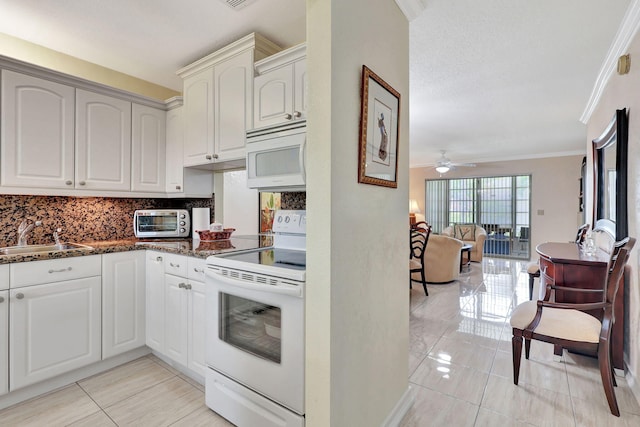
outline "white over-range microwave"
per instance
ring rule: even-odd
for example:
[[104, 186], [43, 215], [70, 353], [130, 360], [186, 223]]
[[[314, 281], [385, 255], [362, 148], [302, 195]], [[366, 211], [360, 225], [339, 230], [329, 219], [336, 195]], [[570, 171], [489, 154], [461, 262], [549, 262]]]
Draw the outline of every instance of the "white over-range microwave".
[[305, 185], [306, 121], [301, 120], [295, 122], [277, 126], [247, 131], [247, 181], [248, 187], [262, 190], [281, 191], [304, 191]]

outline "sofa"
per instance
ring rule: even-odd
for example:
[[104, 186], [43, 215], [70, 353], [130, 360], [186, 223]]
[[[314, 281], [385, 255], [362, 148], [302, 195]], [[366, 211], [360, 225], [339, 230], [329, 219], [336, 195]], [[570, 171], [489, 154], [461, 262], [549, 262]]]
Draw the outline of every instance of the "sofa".
[[487, 237], [487, 234], [484, 228], [475, 224], [455, 224], [446, 228], [442, 232], [443, 235], [455, 238], [460, 240], [466, 244], [470, 244], [472, 247], [470, 251], [471, 257], [471, 261], [478, 262], [482, 262], [484, 243]]
[[[431, 234], [428, 241], [424, 256], [424, 270], [427, 283], [446, 283], [457, 279], [459, 275], [461, 250], [463, 242], [457, 239], [442, 235]], [[413, 278], [420, 281], [420, 273], [413, 273]]]

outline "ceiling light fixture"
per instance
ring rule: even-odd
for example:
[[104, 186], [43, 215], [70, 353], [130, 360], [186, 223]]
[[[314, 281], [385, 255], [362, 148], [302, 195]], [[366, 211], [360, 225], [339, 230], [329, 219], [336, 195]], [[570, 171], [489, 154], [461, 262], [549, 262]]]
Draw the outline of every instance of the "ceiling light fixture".
[[442, 174], [448, 172], [450, 169], [451, 168], [445, 165], [440, 165], [435, 168], [437, 172]]

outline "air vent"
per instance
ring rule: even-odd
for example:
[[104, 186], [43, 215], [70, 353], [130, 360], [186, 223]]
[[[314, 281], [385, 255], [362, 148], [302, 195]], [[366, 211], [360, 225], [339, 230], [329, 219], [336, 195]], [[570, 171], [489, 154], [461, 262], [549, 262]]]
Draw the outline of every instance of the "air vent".
[[230, 7], [235, 10], [239, 10], [252, 3], [256, 1], [254, 0], [220, 0], [224, 3]]

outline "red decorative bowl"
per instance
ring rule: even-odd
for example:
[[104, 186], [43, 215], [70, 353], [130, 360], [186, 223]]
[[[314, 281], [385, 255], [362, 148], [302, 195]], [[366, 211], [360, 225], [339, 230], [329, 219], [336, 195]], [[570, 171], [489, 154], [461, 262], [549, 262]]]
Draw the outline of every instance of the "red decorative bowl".
[[196, 230], [200, 237], [200, 241], [212, 241], [225, 240], [229, 239], [231, 235], [235, 230], [234, 228], [226, 228], [221, 231], [214, 231], [204, 230], [200, 231]]

